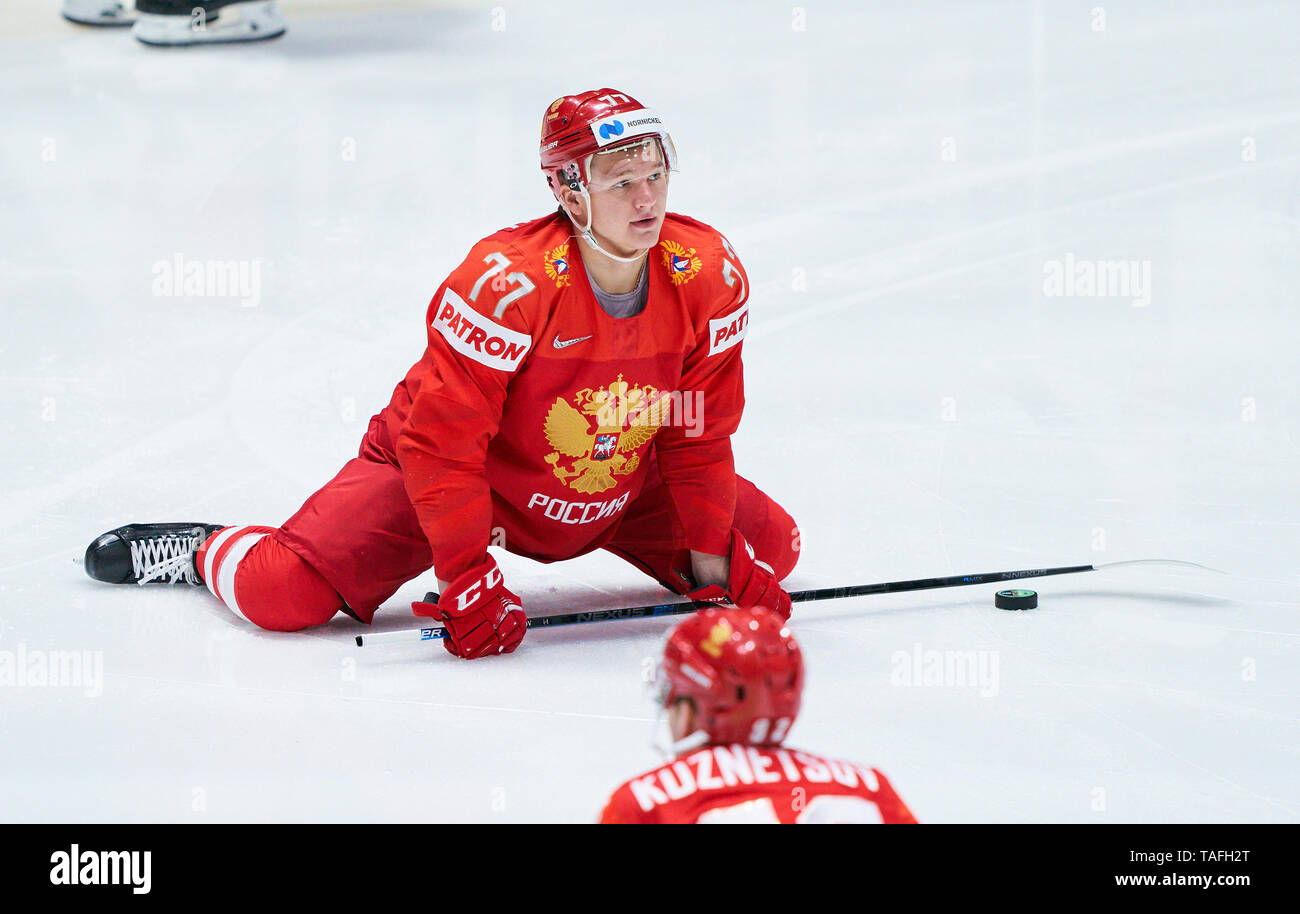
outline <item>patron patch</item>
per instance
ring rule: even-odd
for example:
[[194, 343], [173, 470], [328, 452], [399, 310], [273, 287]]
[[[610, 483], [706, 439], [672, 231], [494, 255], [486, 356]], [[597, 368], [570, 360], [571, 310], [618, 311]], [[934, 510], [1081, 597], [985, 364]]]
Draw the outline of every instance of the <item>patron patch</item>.
[[710, 320], [709, 324], [710, 338], [710, 356], [720, 353], [743, 340], [747, 330], [749, 313], [748, 314], [748, 303], [739, 310], [721, 318]]
[[449, 287], [444, 292], [432, 325], [455, 351], [488, 367], [512, 373], [521, 365], [524, 357], [531, 346], [531, 337], [500, 325], [471, 309], [460, 296]]

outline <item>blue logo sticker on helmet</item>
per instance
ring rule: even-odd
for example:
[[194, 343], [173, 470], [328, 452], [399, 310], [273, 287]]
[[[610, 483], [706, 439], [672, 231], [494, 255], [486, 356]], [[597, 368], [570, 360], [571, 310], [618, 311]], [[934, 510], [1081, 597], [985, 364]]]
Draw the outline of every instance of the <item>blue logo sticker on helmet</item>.
[[591, 122], [589, 127], [598, 150], [626, 145], [640, 136], [659, 137], [664, 156], [670, 170], [676, 170], [676, 156], [664, 124], [658, 115], [650, 109], [640, 108], [635, 110], [619, 112]]

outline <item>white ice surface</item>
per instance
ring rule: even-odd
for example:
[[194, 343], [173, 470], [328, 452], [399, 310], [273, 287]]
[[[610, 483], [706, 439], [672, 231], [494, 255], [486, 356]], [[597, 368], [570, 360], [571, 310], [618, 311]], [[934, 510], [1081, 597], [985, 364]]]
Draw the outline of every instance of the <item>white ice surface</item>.
[[[72, 27], [26, 0], [0, 39], [0, 652], [101, 651], [102, 695], [84, 687], [0, 686], [0, 820], [330, 821], [335, 820], [590, 821], [617, 782], [655, 763], [642, 676], [671, 622], [660, 620], [533, 631], [514, 656], [464, 664], [431, 645], [355, 649], [350, 619], [296, 636], [251, 630], [200, 589], [102, 587], [82, 574], [81, 552], [97, 533], [132, 520], [280, 523], [345, 460], [423, 344], [427, 297], [476, 239], [551, 206], [535, 164], [539, 113], [554, 96], [594, 85], [625, 87], [668, 115], [682, 160], [669, 205], [724, 230], [753, 278], [745, 421], [734, 441], [739, 469], [792, 510], [805, 538], [789, 589], [1162, 556], [1222, 567], [1227, 576], [1152, 566], [1040, 580], [1037, 612], [996, 611], [991, 586], [806, 604], [793, 617], [810, 674], [792, 744], [882, 767], [924, 821], [1295, 821], [1300, 818], [1300, 449], [1297, 445], [1300, 231], [1300, 8], [1288, 3], [1109, 3], [1099, 31], [1089, 2], [806, 4], [806, 32], [785, 3], [513, 4], [496, 31], [490, 4], [348, 11], [287, 4], [288, 36], [265, 45], [160, 52], [118, 33]], [[611, 556], [545, 566], [507, 556], [506, 576], [532, 613], [656, 602], [662, 591]], [[264, 264], [259, 301], [152, 295], [153, 265], [179, 254], [194, 260], [255, 260]], [[1150, 261], [1151, 300], [1044, 296], [1044, 263], [1065, 258]], [[996, 689], [898, 684], [898, 654], [919, 650], [984, 652], [999, 665]], [[432, 586], [430, 575], [406, 585], [379, 614], [379, 631], [414, 626], [407, 604]]]

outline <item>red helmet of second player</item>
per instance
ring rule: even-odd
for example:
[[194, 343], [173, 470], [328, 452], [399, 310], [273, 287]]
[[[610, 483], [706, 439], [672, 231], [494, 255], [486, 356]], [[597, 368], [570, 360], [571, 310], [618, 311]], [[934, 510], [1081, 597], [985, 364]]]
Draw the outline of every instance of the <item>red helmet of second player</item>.
[[541, 167], [553, 192], [558, 196], [561, 182], [578, 192], [587, 185], [591, 155], [649, 139], [658, 142], [669, 171], [675, 171], [677, 164], [675, 148], [664, 124], [658, 114], [627, 94], [607, 87], [557, 99], [549, 106], [543, 118], [540, 145]]
[[665, 706], [670, 708], [681, 698], [691, 698], [696, 706], [700, 727], [713, 743], [741, 742], [757, 746], [781, 744], [799, 711], [804, 674], [801, 650], [780, 618], [767, 610], [704, 610], [680, 624], [671, 634], [665, 650], [662, 671], [666, 681]]

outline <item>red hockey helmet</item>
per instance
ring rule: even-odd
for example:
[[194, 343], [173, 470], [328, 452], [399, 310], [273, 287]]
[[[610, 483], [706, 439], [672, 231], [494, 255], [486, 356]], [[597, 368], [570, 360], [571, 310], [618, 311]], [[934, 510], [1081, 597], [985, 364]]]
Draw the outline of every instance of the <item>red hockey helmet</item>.
[[804, 674], [800, 648], [780, 617], [766, 610], [711, 609], [698, 612], [678, 625], [669, 636], [662, 664], [664, 706], [670, 707], [683, 697], [693, 699], [701, 728], [714, 743], [740, 742], [756, 745], [778, 745], [784, 740], [800, 708]]
[[676, 171], [676, 153], [670, 136], [660, 117], [627, 94], [607, 87], [557, 99], [549, 106], [543, 118], [540, 145], [541, 167], [553, 192], [558, 197], [561, 183], [580, 192], [588, 182], [591, 157], [595, 154], [653, 140], [658, 144], [669, 171]]

